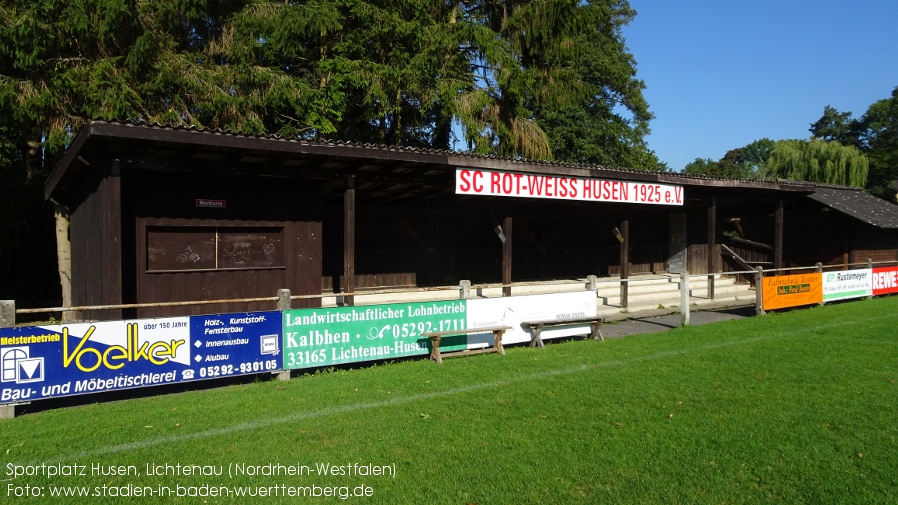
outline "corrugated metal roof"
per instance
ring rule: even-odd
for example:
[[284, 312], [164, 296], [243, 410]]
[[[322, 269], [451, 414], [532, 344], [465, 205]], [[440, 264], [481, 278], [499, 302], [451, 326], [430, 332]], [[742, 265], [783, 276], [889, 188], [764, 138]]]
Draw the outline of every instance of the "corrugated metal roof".
[[858, 188], [824, 186], [820, 185], [814, 193], [808, 195], [808, 197], [833, 209], [841, 212], [864, 222], [883, 229], [898, 229], [898, 206], [876, 197]]

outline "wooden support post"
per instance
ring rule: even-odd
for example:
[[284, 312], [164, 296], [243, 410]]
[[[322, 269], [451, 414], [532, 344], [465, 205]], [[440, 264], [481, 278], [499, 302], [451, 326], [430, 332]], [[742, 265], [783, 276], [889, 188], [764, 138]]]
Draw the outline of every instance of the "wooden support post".
[[717, 212], [716, 197], [712, 197], [712, 203], [708, 210], [708, 219], [707, 270], [707, 293], [708, 299], [715, 300], [715, 282], [716, 260], [719, 256], [716, 252], [716, 216]]
[[756, 300], [756, 315], [767, 315], [763, 308], [763, 268], [759, 265], [756, 269], [755, 278]]
[[285, 310], [290, 309], [292, 304], [291, 297], [291, 291], [288, 289], [279, 289], [277, 292], [278, 301], [277, 302], [277, 310]]
[[774, 256], [774, 268], [779, 275], [779, 270], [783, 268], [783, 246], [784, 210], [783, 203], [781, 199], [775, 212], [775, 233]]
[[0, 300], [0, 328], [10, 328], [15, 326], [15, 300]]
[[598, 288], [598, 277], [593, 274], [587, 276], [587, 281], [586, 290], [596, 292]]
[[680, 304], [681, 326], [688, 326], [690, 321], [689, 288], [689, 276], [688, 271], [680, 273]]
[[[292, 304], [291, 297], [291, 291], [288, 289], [279, 289], [277, 292], [277, 310], [281, 311], [290, 309]], [[291, 376], [290, 370], [282, 370], [275, 373], [278, 381], [286, 381], [290, 380]]]
[[630, 270], [629, 251], [629, 218], [625, 218], [620, 224], [620, 232], [623, 239], [620, 246], [620, 278], [621, 282], [620, 289], [620, 306], [623, 310], [628, 307], [628, 282]]
[[[344, 195], [344, 282], [342, 287], [343, 293], [353, 293], [355, 290], [355, 241], [356, 209], [354, 177], [350, 176], [347, 184], [347, 188]], [[344, 305], [349, 306], [354, 306], [354, 295], [344, 295]]]
[[[871, 258], [867, 258], [866, 261], [866, 269], [871, 270], [872, 270], [873, 266], [872, 262], [873, 263]], [[866, 297], [867, 299], [871, 299], [873, 298], [872, 291], [871, 289], [871, 294]]]
[[[15, 326], [15, 300], [0, 300], [0, 328], [10, 328]], [[15, 417], [15, 404], [10, 405], [4, 405], [0, 406], [0, 419], [11, 419]]]
[[470, 280], [461, 280], [459, 288], [460, 292], [460, 299], [465, 300], [470, 299], [471, 293], [471, 284]]
[[[823, 270], [821, 262], [817, 262], [815, 265], [815, 272], [817, 273], [821, 273], [822, 275]], [[825, 301], [821, 300], [818, 305], [823, 306], [821, 305], [825, 305]]]
[[506, 217], [503, 221], [503, 231], [505, 238], [503, 242], [502, 257], [502, 274], [503, 296], [511, 296], [512, 289], [510, 285], [512, 282], [512, 217]]

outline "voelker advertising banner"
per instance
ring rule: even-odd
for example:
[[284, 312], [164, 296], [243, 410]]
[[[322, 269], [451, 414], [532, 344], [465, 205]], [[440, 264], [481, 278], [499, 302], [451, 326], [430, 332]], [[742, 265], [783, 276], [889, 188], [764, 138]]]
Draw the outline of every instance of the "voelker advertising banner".
[[[467, 328], [467, 311], [465, 300], [421, 302], [368, 306], [284, 310], [283, 344], [285, 369], [296, 369], [356, 362], [396, 358], [429, 353], [429, 339], [423, 335], [428, 332]], [[468, 340], [463, 336], [444, 339], [441, 349], [448, 351], [464, 349]]]
[[0, 329], [0, 403], [14, 403], [47, 398], [151, 386], [187, 381], [279, 370], [281, 366], [280, 344], [281, 312], [245, 313], [6, 328]]

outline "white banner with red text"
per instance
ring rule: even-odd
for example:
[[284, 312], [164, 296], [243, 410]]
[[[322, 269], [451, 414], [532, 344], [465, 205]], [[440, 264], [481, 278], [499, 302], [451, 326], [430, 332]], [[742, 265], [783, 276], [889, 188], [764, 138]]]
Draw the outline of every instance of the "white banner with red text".
[[560, 176], [539, 175], [483, 170], [456, 168], [456, 194], [551, 199], [578, 201], [611, 202], [683, 206], [684, 199], [683, 187], [663, 184]]

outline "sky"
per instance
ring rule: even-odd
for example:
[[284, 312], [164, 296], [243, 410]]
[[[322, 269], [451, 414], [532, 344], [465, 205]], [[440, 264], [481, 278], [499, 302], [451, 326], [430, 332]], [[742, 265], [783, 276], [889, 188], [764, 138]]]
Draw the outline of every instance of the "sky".
[[872, 103], [889, 97], [898, 83], [898, 0], [757, 0], [752, 2], [729, 0], [628, 0], [638, 14], [622, 33], [638, 67], [636, 77], [647, 85], [643, 93], [655, 118], [650, 124], [651, 134], [646, 138], [649, 148], [675, 172], [697, 158], [721, 159], [728, 151], [766, 137], [775, 140], [810, 137], [809, 126], [820, 118], [826, 105], [860, 118]]

